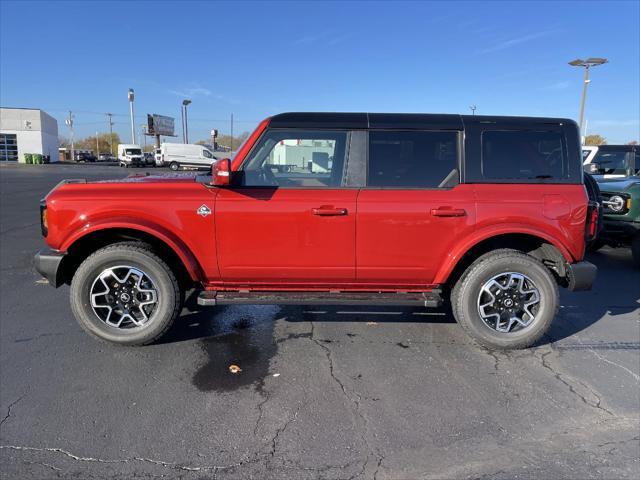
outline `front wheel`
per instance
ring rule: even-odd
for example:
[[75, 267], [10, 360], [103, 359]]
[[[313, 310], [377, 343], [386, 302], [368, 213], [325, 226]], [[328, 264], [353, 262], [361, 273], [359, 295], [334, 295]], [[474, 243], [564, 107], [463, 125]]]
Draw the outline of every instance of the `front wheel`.
[[151, 343], [160, 338], [170, 327], [180, 312], [182, 296], [176, 277], [167, 264], [155, 254], [149, 245], [136, 242], [122, 242], [105, 247], [92, 254], [80, 265], [71, 282], [70, 297], [72, 311], [82, 328], [92, 335], [102, 340], [125, 345], [143, 345]]
[[516, 349], [529, 347], [539, 340], [547, 331], [556, 314], [559, 303], [559, 294], [557, 284], [552, 274], [541, 262], [530, 256], [514, 250], [502, 249], [483, 255], [468, 268], [454, 287], [451, 298], [452, 310], [457, 321], [477, 342], [488, 348], [509, 349]]

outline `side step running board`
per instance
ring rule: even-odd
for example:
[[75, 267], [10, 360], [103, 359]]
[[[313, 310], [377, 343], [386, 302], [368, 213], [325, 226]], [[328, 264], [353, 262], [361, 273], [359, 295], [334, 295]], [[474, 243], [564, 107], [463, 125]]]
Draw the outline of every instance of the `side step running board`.
[[289, 305], [384, 305], [407, 306], [419, 306], [431, 308], [439, 308], [442, 304], [442, 299], [439, 290], [434, 290], [430, 292], [406, 293], [385, 292], [381, 293], [373, 292], [262, 292], [258, 291], [244, 292], [229, 292], [203, 291], [199, 293], [197, 303], [202, 306], [245, 304], [266, 305], [270, 304]]

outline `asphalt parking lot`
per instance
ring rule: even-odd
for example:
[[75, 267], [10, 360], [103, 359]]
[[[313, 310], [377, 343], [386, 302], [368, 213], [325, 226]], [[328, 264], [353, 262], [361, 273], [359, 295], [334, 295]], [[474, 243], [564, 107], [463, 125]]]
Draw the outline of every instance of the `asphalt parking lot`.
[[[43, 244], [39, 231], [38, 200], [62, 178], [118, 178], [133, 171], [99, 165], [4, 166], [0, 166], [0, 317], [0, 468], [3, 478], [260, 478], [386, 479], [639, 478], [640, 469], [640, 271], [632, 267], [629, 251], [605, 249], [589, 258], [600, 267], [594, 291], [562, 294], [562, 307], [548, 337], [535, 348], [511, 352], [491, 352], [474, 346], [446, 311], [427, 312], [419, 309], [240, 306], [185, 312], [163, 343], [141, 348], [123, 348], [98, 343], [84, 334], [71, 315], [66, 286], [56, 290], [46, 285], [32, 267], [32, 256]], [[227, 367], [236, 364], [243, 370], [234, 376]]]

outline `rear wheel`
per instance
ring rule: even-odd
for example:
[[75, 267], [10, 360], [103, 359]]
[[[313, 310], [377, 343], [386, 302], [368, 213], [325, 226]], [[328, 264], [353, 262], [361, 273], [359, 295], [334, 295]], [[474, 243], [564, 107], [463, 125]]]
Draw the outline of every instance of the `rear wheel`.
[[169, 168], [173, 171], [177, 171], [179, 168], [179, 164], [176, 162], [171, 162], [171, 165], [170, 163]]
[[80, 265], [72, 280], [70, 294], [71, 308], [78, 322], [88, 333], [102, 340], [125, 345], [145, 345], [158, 339], [167, 331], [180, 312], [181, 304], [181, 294], [176, 277], [167, 264], [146, 244], [134, 242], [123, 242], [104, 247], [91, 255]]
[[454, 288], [451, 297], [452, 310], [457, 321], [477, 342], [488, 348], [511, 349], [525, 348], [532, 345], [542, 337], [549, 328], [558, 308], [559, 302], [558, 288], [554, 277], [544, 265], [535, 258], [514, 250], [505, 249], [491, 252], [482, 256], [467, 269]]

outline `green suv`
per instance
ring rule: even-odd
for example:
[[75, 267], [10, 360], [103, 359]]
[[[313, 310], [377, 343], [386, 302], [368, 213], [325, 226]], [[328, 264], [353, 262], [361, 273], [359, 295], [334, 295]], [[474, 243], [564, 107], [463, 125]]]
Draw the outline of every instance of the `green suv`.
[[623, 178], [602, 180], [598, 182], [601, 193], [604, 217], [604, 225], [597, 244], [594, 249], [598, 246], [609, 245], [613, 247], [631, 246], [633, 259], [636, 266], [640, 266], [640, 176], [632, 176]]

